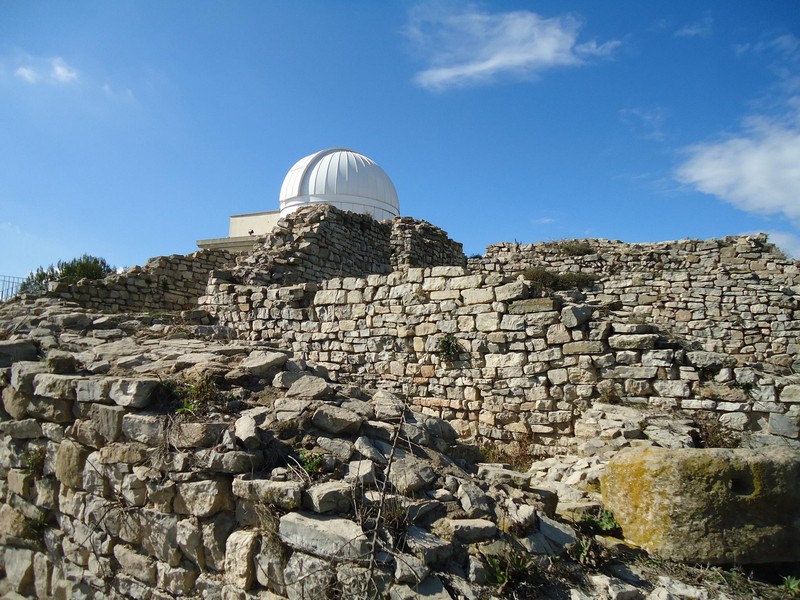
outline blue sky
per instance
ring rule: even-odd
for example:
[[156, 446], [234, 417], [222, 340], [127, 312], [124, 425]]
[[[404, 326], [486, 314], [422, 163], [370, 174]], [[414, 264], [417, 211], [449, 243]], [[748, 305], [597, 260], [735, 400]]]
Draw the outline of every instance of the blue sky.
[[102, 256], [119, 267], [141, 264], [151, 256], [194, 251], [196, 239], [226, 236], [229, 215], [275, 209], [283, 176], [296, 160], [319, 149], [343, 145], [371, 157], [387, 171], [397, 187], [402, 213], [440, 225], [472, 255], [499, 241], [530, 242], [578, 237], [601, 237], [631, 242], [714, 237], [762, 231], [800, 258], [800, 1], [562, 2], [312, 2], [224, 1], [46, 2], [4, 0], [0, 10], [0, 275], [23, 276], [39, 265], [87, 253]]

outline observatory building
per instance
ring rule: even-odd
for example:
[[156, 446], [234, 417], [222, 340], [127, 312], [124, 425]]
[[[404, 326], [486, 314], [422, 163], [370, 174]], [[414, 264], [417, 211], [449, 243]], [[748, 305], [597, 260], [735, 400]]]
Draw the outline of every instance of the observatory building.
[[272, 231], [278, 220], [304, 206], [316, 204], [330, 204], [342, 210], [370, 215], [378, 221], [399, 217], [399, 205], [397, 193], [391, 180], [382, 168], [369, 158], [352, 150], [341, 148], [331, 148], [306, 156], [295, 163], [285, 176], [280, 192], [278, 210], [230, 216], [229, 237], [196, 241], [198, 246], [205, 249], [220, 248], [235, 252], [251, 250], [256, 238]]

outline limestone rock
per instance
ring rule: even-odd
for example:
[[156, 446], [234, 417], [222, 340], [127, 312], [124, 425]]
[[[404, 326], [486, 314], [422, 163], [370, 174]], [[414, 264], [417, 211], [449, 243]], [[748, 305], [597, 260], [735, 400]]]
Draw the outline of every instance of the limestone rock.
[[275, 370], [285, 364], [288, 358], [287, 354], [280, 352], [255, 350], [250, 353], [247, 358], [242, 361], [240, 367], [246, 369], [254, 375], [259, 376], [268, 374], [271, 370]]
[[318, 407], [313, 416], [312, 421], [316, 426], [325, 431], [335, 434], [339, 434], [356, 433], [360, 428], [364, 418], [356, 413], [333, 405], [323, 405]]
[[226, 543], [225, 566], [225, 576], [227, 581], [233, 585], [246, 591], [250, 588], [255, 578], [253, 559], [257, 542], [257, 534], [253, 531], [236, 531], [229, 536]]
[[34, 574], [33, 565], [34, 554], [31, 550], [18, 548], [6, 548], [4, 556], [5, 570], [5, 574], [14, 592], [25, 594], [32, 591]]
[[87, 458], [90, 453], [88, 449], [69, 440], [65, 440], [59, 445], [56, 458], [55, 473], [57, 479], [65, 486], [75, 489], [80, 489], [83, 482], [83, 468]]
[[331, 481], [311, 486], [306, 492], [303, 505], [317, 513], [348, 513], [352, 508], [352, 491], [351, 486], [347, 483], [339, 481]]
[[604, 503], [620, 524], [627, 539], [651, 552], [670, 559], [693, 563], [738, 564], [800, 561], [800, 547], [796, 542], [800, 533], [800, 453], [788, 449], [772, 448], [760, 451], [717, 449], [687, 449], [671, 450], [653, 447], [624, 449], [613, 458], [601, 478]]
[[273, 504], [285, 510], [293, 510], [300, 507], [302, 495], [303, 485], [296, 481], [251, 480], [242, 475], [233, 479], [232, 488], [233, 494], [238, 497], [268, 505]]
[[248, 449], [255, 449], [259, 447], [261, 443], [255, 419], [252, 416], [246, 415], [237, 419], [234, 429], [235, 437]]
[[307, 600], [313, 598], [325, 598], [334, 575], [332, 567], [328, 562], [301, 552], [294, 552], [288, 562], [283, 574], [288, 600]]
[[0, 367], [7, 367], [18, 361], [33, 361], [37, 355], [37, 347], [33, 342], [25, 340], [2, 340], [0, 343]]
[[227, 481], [219, 479], [182, 483], [176, 484], [176, 493], [174, 501], [174, 511], [180, 514], [188, 514], [200, 517], [209, 517], [222, 510], [231, 510], [233, 506], [230, 487]]
[[281, 539], [294, 549], [324, 558], [334, 558], [346, 560], [366, 560], [370, 552], [370, 545], [360, 526], [347, 519], [308, 514], [297, 512], [292, 512], [280, 518], [279, 534]]
[[292, 384], [286, 393], [287, 397], [297, 397], [315, 399], [319, 399], [324, 398], [330, 395], [332, 391], [330, 384], [320, 377], [309, 375], [304, 375]]
[[160, 383], [158, 379], [153, 379], [143, 378], [141, 379], [119, 379], [114, 381], [111, 386], [109, 393], [109, 397], [119, 406], [134, 408], [143, 408], [149, 405], [151, 400], [152, 394]]

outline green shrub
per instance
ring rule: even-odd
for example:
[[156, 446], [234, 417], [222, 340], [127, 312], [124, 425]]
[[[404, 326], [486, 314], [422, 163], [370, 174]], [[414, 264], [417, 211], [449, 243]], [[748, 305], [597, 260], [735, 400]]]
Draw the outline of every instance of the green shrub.
[[555, 273], [542, 267], [535, 267], [522, 272], [523, 278], [533, 284], [540, 291], [579, 290], [591, 288], [600, 278], [598, 275], [580, 272], [569, 272], [561, 274]]
[[437, 350], [440, 357], [447, 362], [452, 362], [458, 358], [462, 350], [462, 348], [457, 338], [451, 333], [447, 333], [440, 338], [437, 344]]
[[800, 598], [800, 579], [793, 576], [782, 576], [782, 582], [781, 589], [786, 593], [789, 598]]
[[47, 268], [39, 267], [26, 278], [20, 285], [20, 293], [27, 293], [38, 294], [46, 291], [48, 283], [55, 281], [70, 283], [75, 283], [81, 279], [101, 279], [115, 271], [114, 267], [108, 264], [105, 259], [85, 254], [80, 257], [67, 261], [59, 261], [55, 266], [51, 264]]
[[567, 256], [583, 256], [593, 254], [594, 250], [588, 242], [576, 240], [564, 240], [554, 243], [562, 253]]

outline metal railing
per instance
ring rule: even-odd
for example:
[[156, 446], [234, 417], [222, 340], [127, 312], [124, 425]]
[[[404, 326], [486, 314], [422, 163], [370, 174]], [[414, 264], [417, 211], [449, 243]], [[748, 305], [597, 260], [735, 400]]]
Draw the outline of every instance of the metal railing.
[[24, 279], [17, 277], [0, 275], [0, 302], [3, 302], [16, 295], [19, 291], [20, 286]]

